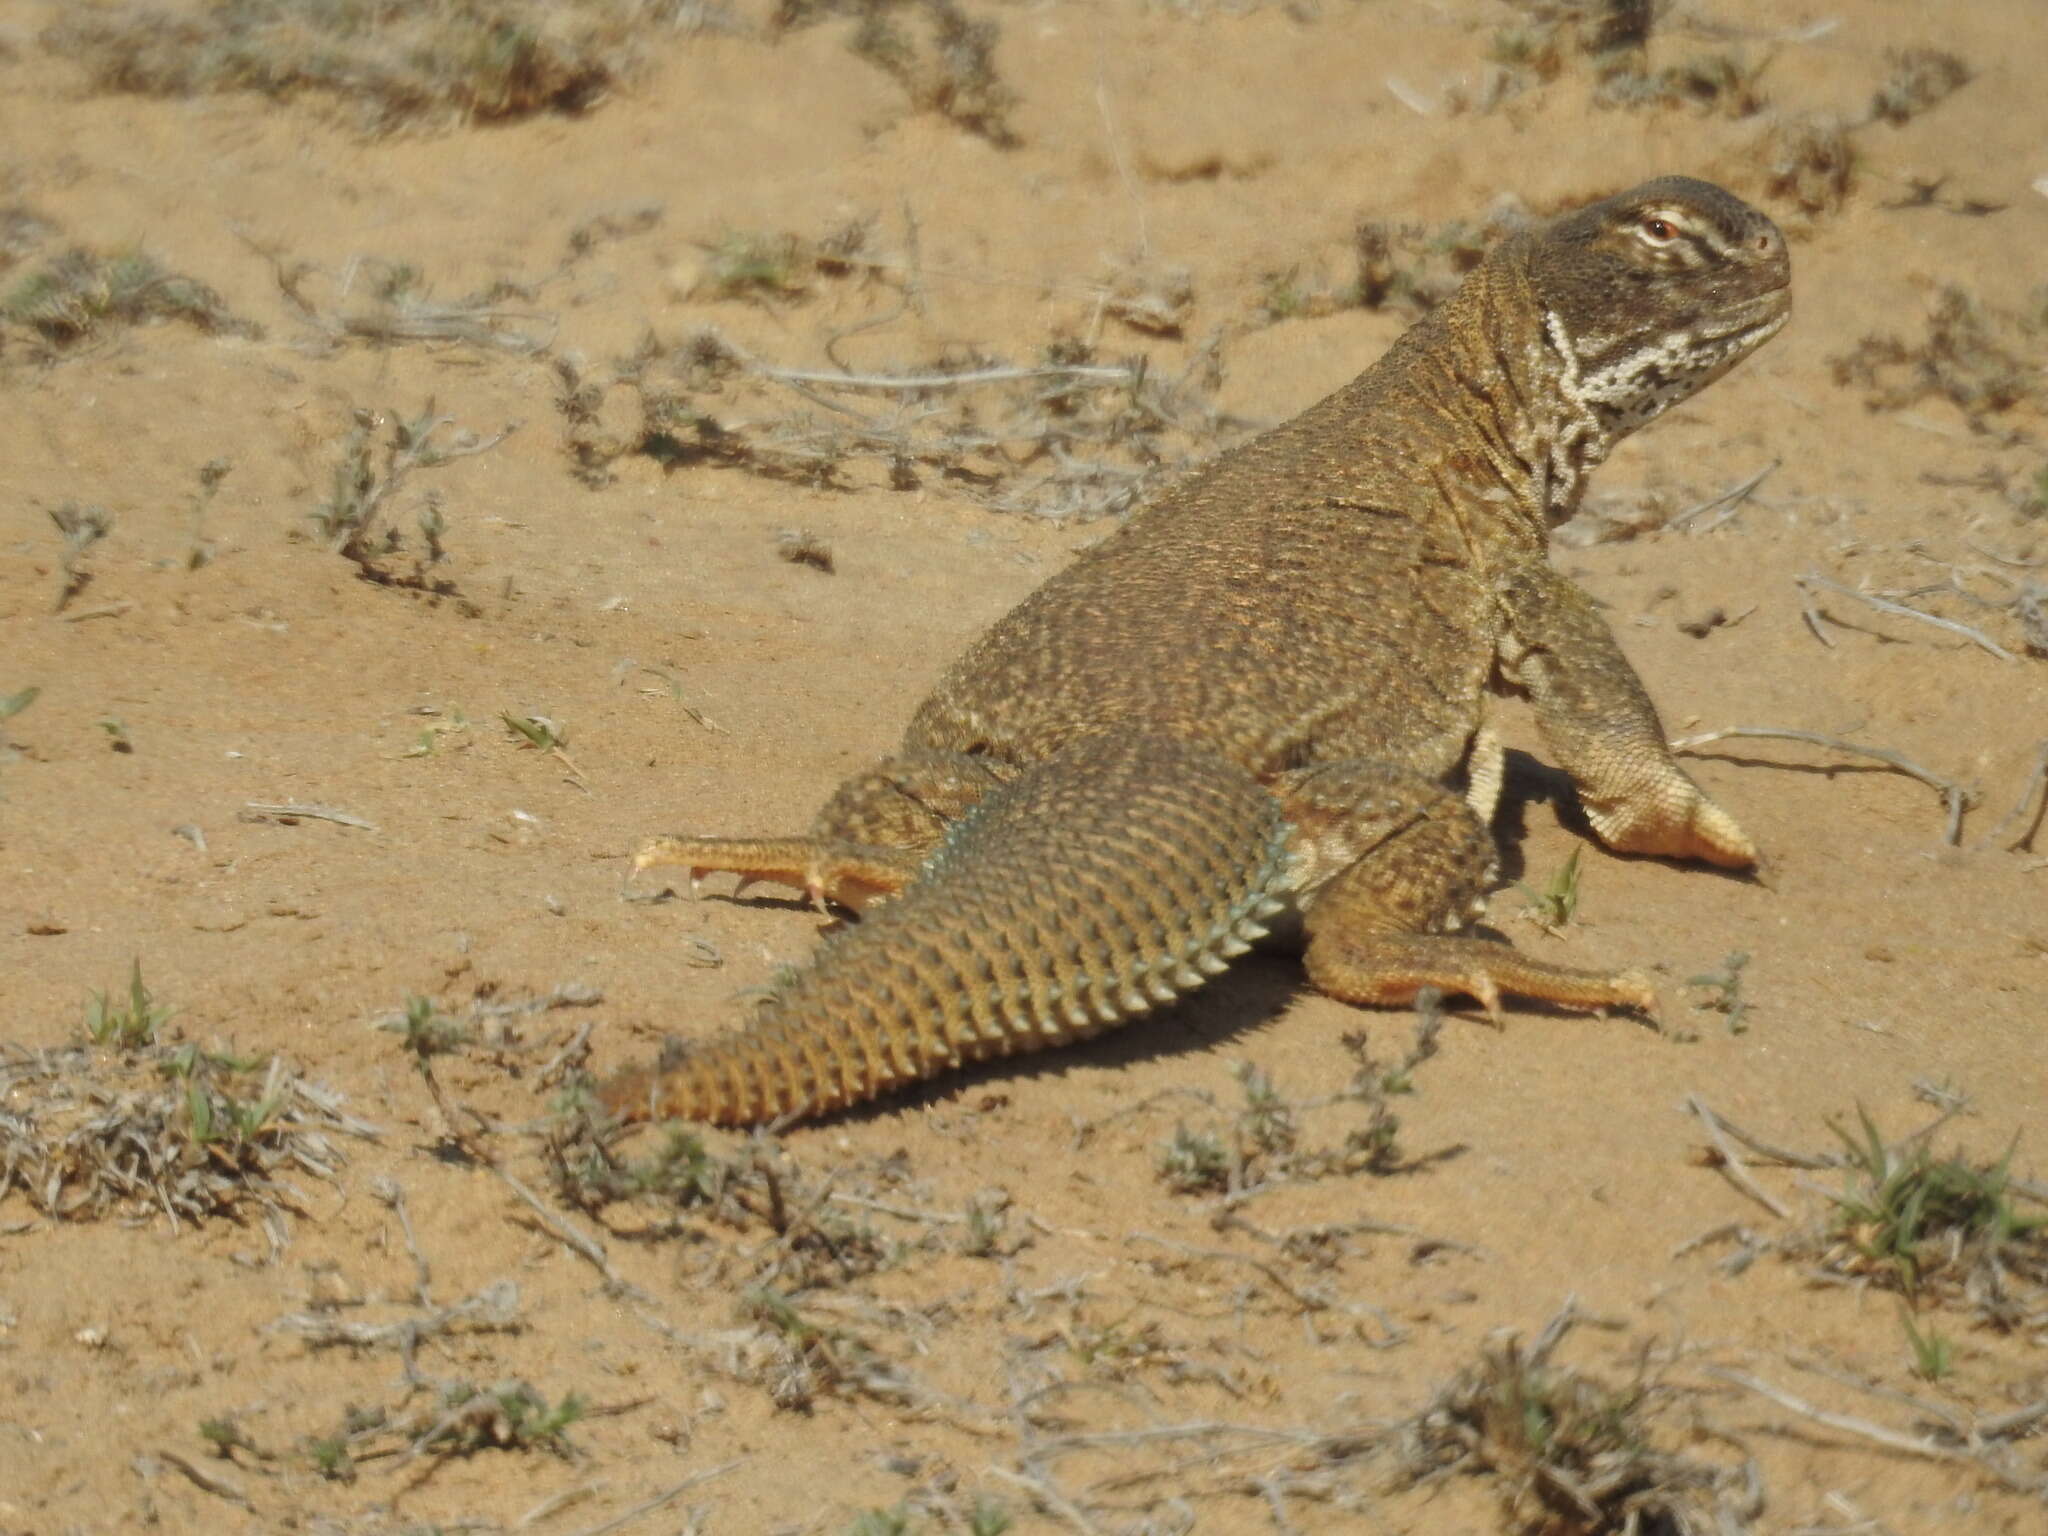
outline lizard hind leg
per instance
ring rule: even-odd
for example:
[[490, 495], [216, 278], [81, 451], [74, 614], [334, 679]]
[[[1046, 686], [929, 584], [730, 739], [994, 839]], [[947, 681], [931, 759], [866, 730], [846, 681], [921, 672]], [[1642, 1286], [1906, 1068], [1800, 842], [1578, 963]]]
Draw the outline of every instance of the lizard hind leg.
[[1574, 1008], [1633, 1007], [1654, 1015], [1656, 998], [1647, 980], [1636, 973], [1583, 970], [1528, 956], [1512, 946], [1453, 932], [1481, 914], [1496, 855], [1488, 831], [1456, 795], [1435, 783], [1382, 764], [1338, 763], [1307, 770], [1275, 785], [1301, 843], [1306, 969], [1312, 983], [1325, 994], [1356, 1004], [1401, 1005], [1427, 987], [1475, 997], [1497, 1022], [1501, 995], [1518, 995]]
[[801, 837], [747, 838], [663, 836], [647, 840], [635, 854], [634, 867], [679, 866], [688, 869], [693, 891], [708, 872], [730, 872], [741, 876], [736, 895], [758, 881], [802, 890], [814, 904], [832, 903], [857, 912], [882, 899], [897, 895], [916, 877], [925, 858], [943, 838], [947, 828], [1015, 772], [1009, 765], [990, 758], [947, 753], [921, 753], [888, 758], [845, 782], [814, 818], [810, 834]]

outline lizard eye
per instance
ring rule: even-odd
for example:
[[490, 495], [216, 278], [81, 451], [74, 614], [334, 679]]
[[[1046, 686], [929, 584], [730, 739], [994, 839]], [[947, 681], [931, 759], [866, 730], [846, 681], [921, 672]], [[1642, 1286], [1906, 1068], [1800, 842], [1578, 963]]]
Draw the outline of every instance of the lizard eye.
[[1638, 226], [1640, 233], [1653, 244], [1661, 245], [1668, 244], [1677, 238], [1678, 230], [1670, 220], [1657, 215], [1651, 215], [1644, 218]]

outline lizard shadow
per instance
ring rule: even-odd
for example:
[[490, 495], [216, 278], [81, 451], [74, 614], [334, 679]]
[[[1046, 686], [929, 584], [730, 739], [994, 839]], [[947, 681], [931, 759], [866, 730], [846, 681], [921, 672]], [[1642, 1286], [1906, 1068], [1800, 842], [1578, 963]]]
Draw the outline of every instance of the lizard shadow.
[[893, 1112], [968, 1105], [976, 1099], [1001, 1094], [1008, 1085], [1042, 1077], [1059, 1077], [1080, 1068], [1120, 1068], [1158, 1058], [1213, 1051], [1256, 1033], [1272, 1022], [1307, 987], [1297, 953], [1262, 947], [1234, 962], [1229, 971], [1174, 1003], [1092, 1037], [1049, 1050], [997, 1058], [966, 1065], [882, 1099], [832, 1112], [806, 1124], [858, 1123]]

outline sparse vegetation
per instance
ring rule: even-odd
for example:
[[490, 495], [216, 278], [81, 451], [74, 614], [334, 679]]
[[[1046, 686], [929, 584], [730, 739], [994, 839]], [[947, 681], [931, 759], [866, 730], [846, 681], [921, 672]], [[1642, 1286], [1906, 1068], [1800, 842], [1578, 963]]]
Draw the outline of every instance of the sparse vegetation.
[[552, 1402], [524, 1380], [505, 1380], [484, 1387], [464, 1378], [433, 1383], [415, 1376], [404, 1402], [396, 1407], [348, 1405], [331, 1432], [304, 1436], [290, 1454], [262, 1448], [232, 1414], [202, 1420], [197, 1431], [216, 1456], [231, 1462], [244, 1458], [258, 1465], [299, 1465], [328, 1481], [350, 1484], [377, 1462], [392, 1472], [422, 1461], [430, 1468], [442, 1461], [496, 1451], [509, 1453], [544, 1452], [573, 1461], [577, 1453], [567, 1431], [593, 1413], [589, 1402], [573, 1390]]
[[543, 1149], [557, 1194], [572, 1208], [595, 1215], [628, 1201], [652, 1207], [671, 1223], [687, 1216], [701, 1217], [715, 1226], [762, 1234], [749, 1253], [718, 1256], [718, 1267], [740, 1266], [739, 1283], [791, 1295], [841, 1285], [894, 1263], [903, 1249], [884, 1239], [864, 1216], [848, 1216], [846, 1203], [833, 1200], [834, 1180], [819, 1181], [777, 1143], [761, 1136], [748, 1140], [727, 1156], [714, 1155], [694, 1133], [671, 1130], [653, 1153], [637, 1158], [622, 1154], [620, 1129], [595, 1118], [586, 1089], [572, 1089], [560, 1106]]
[[1743, 994], [1744, 971], [1751, 958], [1747, 952], [1735, 952], [1726, 956], [1718, 970], [1693, 976], [1687, 979], [1686, 986], [1706, 990], [1705, 997], [1694, 1004], [1695, 1008], [1714, 1011], [1723, 1015], [1729, 1034], [1738, 1035], [1747, 1032], [1746, 1017], [1751, 1005]]
[[127, 1002], [125, 1006], [103, 991], [95, 992], [86, 1009], [83, 1029], [91, 1043], [121, 1050], [136, 1050], [155, 1044], [159, 1032], [174, 1010], [157, 1002], [143, 981], [138, 958], [132, 963]]
[[1552, 874], [1540, 892], [1524, 884], [1517, 883], [1527, 901], [1526, 911], [1534, 922], [1547, 932], [1555, 934], [1571, 922], [1576, 912], [1579, 898], [1580, 863], [1581, 847], [1575, 846], [1562, 864]]
[[13, 283], [0, 298], [0, 320], [33, 334], [43, 355], [50, 359], [121, 327], [179, 320], [212, 335], [260, 336], [260, 328], [233, 315], [217, 292], [195, 279], [173, 272], [150, 254], [134, 247], [103, 253], [75, 245]]
[[1856, 184], [1858, 159], [1847, 124], [1828, 114], [1809, 113], [1783, 116], [1773, 121], [1754, 143], [1753, 154], [1763, 172], [1768, 194], [1808, 219], [1841, 211]]
[[1019, 141], [1009, 120], [1018, 98], [998, 72], [994, 53], [1000, 30], [995, 20], [971, 18], [955, 0], [779, 0], [773, 23], [778, 32], [808, 26], [830, 18], [852, 17], [856, 23], [846, 45], [852, 53], [892, 77], [903, 90], [916, 110], [932, 112], [999, 147], [1014, 147]]
[[751, 1326], [744, 1335], [726, 1339], [728, 1375], [761, 1383], [776, 1406], [787, 1411], [809, 1411], [820, 1397], [866, 1398], [904, 1406], [916, 1404], [923, 1394], [913, 1381], [866, 1338], [850, 1328], [814, 1320], [783, 1293], [760, 1284], [743, 1293], [738, 1310], [740, 1322]]
[[[509, 425], [494, 436], [481, 439], [466, 430], [440, 435], [454, 424], [452, 417], [437, 416], [431, 399], [417, 418], [357, 409], [332, 473], [329, 492], [308, 516], [317, 539], [355, 565], [361, 578], [374, 584], [447, 596], [460, 596], [452, 581], [429, 574], [445, 557], [442, 541], [446, 522], [437, 500], [425, 498], [416, 517], [424, 552], [412, 558], [409, 570], [401, 569], [393, 560], [406, 543], [385, 507], [414, 471], [433, 469], [495, 449], [517, 426]], [[379, 426], [389, 427], [381, 464], [376, 461], [375, 438]]]
[[1836, 1208], [1815, 1248], [1824, 1273], [1866, 1280], [1899, 1292], [1916, 1304], [1960, 1304], [1991, 1326], [2030, 1333], [2048, 1326], [2048, 1205], [2024, 1197], [2013, 1186], [2010, 1151], [1994, 1162], [1973, 1162], [1959, 1155], [1935, 1156], [1927, 1132], [1898, 1143], [1887, 1142], [1869, 1113], [1859, 1107], [1856, 1129], [1829, 1122], [1845, 1151], [1846, 1186], [1832, 1197]]
[[553, 339], [552, 319], [525, 307], [537, 286], [500, 281], [481, 291], [453, 299], [436, 299], [425, 273], [415, 264], [370, 258], [354, 259], [337, 275], [308, 262], [290, 261], [274, 249], [258, 248], [271, 263], [279, 291], [312, 331], [304, 350], [333, 350], [352, 340], [383, 347], [410, 344], [464, 346], [522, 357], [543, 350]]
[[[63, 61], [0, 26], [0, 71], [26, 87], [13, 168], [0, 165], [0, 360], [21, 376], [0, 691], [8, 1021], [0, 1034], [0, 1416], [22, 1521], [348, 1532], [796, 1529], [822, 1536], [1480, 1529], [1534, 1536], [1723, 1536], [1964, 1522], [2030, 1529], [2047, 1467], [2048, 1220], [2023, 1093], [2000, 1080], [1955, 1128], [1885, 1141], [1866, 1117], [1734, 1190], [1676, 1167], [1683, 1084], [1832, 1081], [1839, 1105], [1893, 1073], [1980, 1080], [2022, 1036], [2048, 932], [2022, 895], [2039, 881], [2048, 745], [2025, 709], [1954, 711], [1975, 733], [1933, 777], [1968, 845], [1911, 864], [1899, 900], [1851, 900], [1817, 961], [1790, 890], [1722, 881], [1714, 903], [1771, 942], [1720, 958], [1661, 897], [1630, 917], [1682, 1027], [1775, 1038], [1645, 1053], [1621, 1080], [1560, 1069], [1606, 1049], [1590, 1025], [1522, 1013], [1503, 1033], [1437, 1024], [1303, 1000], [1288, 957], [1251, 955], [1199, 998], [1081, 1051], [987, 1066], [784, 1133], [606, 1123], [585, 1074], [712, 1027], [719, 992], [758, 980], [821, 920], [800, 909], [613, 905], [651, 785], [679, 828], [743, 830], [712, 799], [758, 798], [742, 716], [780, 707], [734, 677], [781, 669], [909, 570], [947, 589], [916, 633], [970, 624], [1086, 541], [931, 504], [948, 497], [1046, 519], [1109, 518], [1248, 431], [1218, 401], [1263, 412], [1444, 301], [1521, 209], [1436, 224], [1450, 197], [1602, 191], [1528, 152], [1635, 130], [1789, 217], [1848, 215], [1796, 263], [1807, 327], [1852, 307], [1806, 301], [1859, 252], [1995, 259], [2035, 194], [1955, 149], [1978, 128], [2009, 170], [2012, 139], [1970, 91], [2011, 90], [2012, 61], [1881, 49], [1923, 25], [1895, 7], [1814, 48], [1800, 19], [1627, 0], [1528, 0], [1495, 45], [1516, 121], [1448, 120], [1476, 40], [1462, 11], [1426, 29], [1306, 0], [1026, 11], [977, 0], [774, 0], [805, 39], [727, 42], [601, 118], [365, 146], [308, 111], [384, 133], [593, 108], [723, 0], [102, 0], [46, 8]], [[1708, 410], [1608, 473], [1661, 543], [1594, 561], [1615, 628], [1662, 666], [1769, 659], [1801, 602], [1763, 557], [1795, 551], [1871, 597], [1930, 606], [2048, 658], [2046, 308], [2010, 314], [1989, 285], [1888, 315], [1831, 395], [1790, 367], [1746, 375], [1758, 413]], [[1925, 754], [1945, 674], [2025, 696], [2036, 663], [1793, 633], [1828, 685], [1767, 667], [1772, 711]], [[264, 347], [212, 290], [9, 202], [18, 192], [178, 263], [245, 217], [313, 259], [208, 273], [278, 335]], [[538, 393], [577, 485], [547, 484], [557, 448], [433, 476]], [[1285, 57], [1385, 38], [1362, 75], [1318, 56], [1271, 117], [1233, 110]], [[1838, 429], [1863, 400], [1918, 409], [1846, 476]], [[1373, 202], [1304, 254], [1273, 242], [1331, 186]], [[1524, 872], [1536, 922], [1576, 923], [1577, 854]], [[1821, 895], [1872, 874], [1902, 838], [1831, 839]], [[78, 100], [77, 70], [109, 90], [260, 92], [295, 104]], [[1720, 1364], [1820, 1380], [1809, 1404], [1738, 1397]], [[783, 779], [823, 783], [847, 741], [776, 742]], [[931, 233], [925, 271], [916, 229], [840, 213], [897, 186]], [[603, 968], [617, 995], [523, 988], [555, 966]], [[1926, 903], [1976, 937], [1927, 970]], [[1365, 149], [1306, 95], [1336, 84], [1366, 116]], [[1734, 1255], [1711, 1276], [1670, 1249], [1710, 1225]], [[1327, 327], [1229, 342], [1248, 323], [1362, 310]], [[1545, 1304], [1569, 1285], [1656, 1337]], [[557, 792], [572, 749], [601, 773], [596, 800]], [[1901, 1428], [1858, 1448], [1846, 1393]], [[210, 150], [235, 185], [177, 207]], [[1702, 501], [1782, 453], [1788, 467], [1726, 527], [1759, 478]], [[2002, 218], [1955, 218], [1972, 195], [2013, 199]], [[1224, 602], [1212, 643], [1253, 644]], [[1797, 116], [1822, 83], [1841, 120]], [[1835, 628], [1874, 614], [1831, 591]]]
[[705, 253], [688, 291], [690, 297], [720, 300], [744, 300], [767, 304], [797, 302], [810, 295], [815, 280], [877, 275], [889, 265], [873, 248], [874, 221], [855, 218], [815, 238], [784, 232], [729, 230], [701, 247]]
[[[1244, 1104], [1230, 1123], [1190, 1127], [1184, 1120], [1156, 1151], [1155, 1169], [1162, 1182], [1175, 1193], [1219, 1195], [1234, 1203], [1280, 1185], [1365, 1173], [1387, 1175], [1455, 1154], [1455, 1148], [1412, 1160], [1399, 1145], [1400, 1120], [1391, 1107], [1392, 1099], [1413, 1092], [1413, 1073], [1436, 1052], [1441, 1012], [1425, 1007], [1410, 1047], [1400, 1061], [1387, 1066], [1372, 1057], [1366, 1031], [1349, 1032], [1341, 1040], [1354, 1065], [1351, 1080], [1336, 1093], [1315, 1099], [1291, 1100], [1280, 1093], [1267, 1073], [1249, 1062], [1234, 1069]], [[1303, 1117], [1338, 1105], [1364, 1111], [1363, 1123], [1353, 1124], [1337, 1144], [1320, 1148], [1301, 1145]]]
[[[557, 359], [558, 404], [573, 474], [590, 486], [609, 484], [620, 458], [638, 453], [667, 468], [713, 463], [772, 478], [830, 487], [857, 486], [856, 468], [876, 464], [879, 482], [903, 491], [920, 489], [927, 474], [995, 509], [1074, 521], [1122, 513], [1154, 484], [1231, 440], [1244, 428], [1208, 403], [1221, 378], [1216, 352], [1203, 349], [1179, 378], [1163, 377], [1142, 360], [1107, 365], [1080, 341], [1055, 341], [1032, 363], [1015, 366], [982, 354], [944, 356], [928, 369], [870, 374], [784, 369], [752, 361], [717, 332], [703, 330], [671, 349], [652, 340], [613, 369], [609, 383], [591, 378], [574, 358]], [[623, 431], [607, 423], [607, 398], [618, 385], [637, 399], [638, 427]]]
[[1584, 59], [1595, 77], [1594, 101], [1599, 106], [1623, 108], [1686, 107], [1735, 118], [1752, 116], [1766, 105], [1759, 81], [1771, 58], [1752, 62], [1740, 49], [1688, 55], [1673, 62], [1654, 64], [1653, 35], [1660, 8], [1649, 0], [1509, 0], [1523, 19], [1494, 33], [1487, 55], [1497, 72], [1478, 100], [1482, 109], [1493, 108], [1534, 84], [1557, 80], [1574, 59]]
[[1912, 1354], [1914, 1373], [1928, 1382], [1940, 1381], [1952, 1372], [1954, 1360], [1952, 1341], [1931, 1324], [1924, 1329], [1917, 1324], [1911, 1311], [1901, 1313], [1901, 1323]]
[[419, 122], [490, 121], [546, 112], [579, 113], [590, 109], [635, 74], [652, 39], [676, 30], [693, 9], [679, 0], [447, 0], [428, 5], [323, 3], [319, 0], [209, 0], [202, 7], [175, 11], [149, 4], [115, 4], [68, 17], [41, 34], [46, 48], [79, 61], [98, 90], [170, 97], [249, 90], [282, 100], [310, 93], [324, 98], [370, 133]]
[[1657, 1447], [1656, 1420], [1682, 1397], [1644, 1374], [1620, 1388], [1551, 1361], [1552, 1353], [1578, 1318], [1568, 1310], [1527, 1348], [1512, 1337], [1485, 1346], [1480, 1359], [1441, 1390], [1431, 1404], [1401, 1427], [1400, 1457], [1406, 1476], [1418, 1482], [1456, 1473], [1485, 1476], [1497, 1485], [1504, 1530], [1524, 1536], [1660, 1531], [1687, 1536], [1750, 1530], [1762, 1503], [1752, 1467], [1703, 1461]]
[[1928, 307], [1925, 335], [1917, 344], [1889, 335], [1864, 336], [1852, 350], [1831, 360], [1836, 383], [1863, 390], [1869, 410], [1897, 409], [1931, 396], [1947, 400], [1960, 409], [1974, 431], [1989, 431], [1988, 419], [2026, 402], [2040, 405], [2047, 396], [2042, 363], [2028, 354], [2048, 350], [2048, 325], [2033, 317], [1990, 310], [1959, 285], [1943, 284]]
[[1341, 303], [1371, 310], [1390, 308], [1425, 314], [1450, 296], [1498, 238], [1525, 222], [1519, 210], [1504, 204], [1493, 215], [1478, 221], [1452, 220], [1434, 229], [1376, 219], [1362, 219], [1353, 231], [1354, 276], [1349, 287], [1334, 295]]
[[1975, 73], [1959, 56], [1944, 50], [1921, 47], [1890, 52], [1891, 72], [1877, 90], [1871, 104], [1871, 117], [1899, 127], [1934, 107], [1970, 81]]
[[432, 1057], [457, 1051], [471, 1040], [472, 1034], [466, 1026], [441, 1014], [432, 999], [417, 995], [406, 998], [403, 1017], [399, 1022], [399, 1030], [404, 1048], [423, 1070], [427, 1061]]
[[775, 544], [778, 557], [788, 563], [805, 566], [825, 574], [832, 574], [836, 568], [831, 544], [815, 532], [805, 529], [784, 529], [777, 534]]
[[332, 1180], [344, 1161], [337, 1136], [376, 1137], [377, 1129], [343, 1112], [341, 1096], [298, 1077], [279, 1060], [262, 1061], [187, 1045], [149, 1044], [167, 1014], [140, 983], [137, 971], [126, 1009], [105, 1001], [96, 1010], [108, 1043], [126, 1047], [111, 1055], [80, 1048], [38, 1051], [0, 1047], [0, 1201], [17, 1190], [39, 1214], [62, 1220], [164, 1214], [173, 1224], [255, 1216], [269, 1237], [273, 1258], [286, 1244], [285, 1214], [301, 1209], [303, 1197], [289, 1181], [294, 1172]]
[[47, 513], [64, 541], [59, 564], [64, 579], [53, 608], [59, 612], [91, 583], [92, 574], [85, 566], [85, 557], [92, 547], [111, 533], [115, 520], [111, 512], [101, 506], [84, 506], [67, 501]]

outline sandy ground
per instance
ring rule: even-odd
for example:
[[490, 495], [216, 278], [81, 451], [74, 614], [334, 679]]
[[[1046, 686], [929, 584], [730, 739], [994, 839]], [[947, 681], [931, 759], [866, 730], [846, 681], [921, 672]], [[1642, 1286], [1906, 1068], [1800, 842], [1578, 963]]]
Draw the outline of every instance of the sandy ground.
[[[655, 39], [644, 75], [585, 114], [367, 137], [315, 97], [101, 95], [36, 40], [56, 6], [0, 5], [0, 195], [62, 232], [3, 283], [66, 244], [143, 247], [265, 333], [119, 327], [47, 359], [17, 327], [0, 353], [0, 694], [37, 686], [0, 765], [0, 1034], [27, 1049], [76, 1045], [91, 991], [125, 992], [132, 962], [173, 1015], [163, 1038], [282, 1059], [377, 1127], [328, 1182], [302, 1171], [281, 1254], [254, 1221], [174, 1224], [144, 1209], [64, 1222], [0, 1197], [0, 1531], [841, 1531], [878, 1509], [919, 1530], [996, 1529], [1122, 1531], [1494, 1530], [1505, 1517], [1484, 1478], [1408, 1490], [1313, 1438], [1410, 1415], [1501, 1327], [1532, 1335], [1570, 1299], [1612, 1327], [1578, 1329], [1560, 1358], [1617, 1383], [1647, 1358], [1675, 1384], [1665, 1443], [1716, 1460], [1757, 1459], [1764, 1531], [2039, 1532], [2042, 1497], [1815, 1422], [1713, 1374], [1742, 1371], [1821, 1407], [1924, 1435], [1901, 1390], [1971, 1421], [2048, 1395], [2041, 1345], [1933, 1312], [1954, 1359], [1941, 1381], [1919, 1381], [1897, 1299], [1769, 1253], [1731, 1267], [1738, 1225], [1766, 1244], [1823, 1219], [1839, 1175], [1756, 1169], [1784, 1221], [1709, 1168], [1692, 1094], [1768, 1142], [1823, 1153], [1859, 1104], [1896, 1135], [1967, 1099], [1938, 1142], [2042, 1176], [2048, 847], [2011, 821], [2048, 731], [2048, 672], [2012, 610], [1917, 596], [2012, 655], [1821, 590], [1825, 645], [1804, 619], [1801, 575], [1898, 594], [1949, 582], [2002, 601], [2048, 556], [2048, 523], [2017, 492], [2040, 470], [2042, 335], [2019, 324], [2048, 268], [2048, 47], [2033, 0], [1979, 0], [1940, 21], [1898, 0], [1678, 6], [1659, 26], [1652, 63], [1737, 47], [1768, 64], [1760, 114], [1598, 105], [1585, 59], [1483, 111], [1499, 5], [1409, 1], [1218, 9], [1050, 3], [992, 8], [1015, 145], [966, 133], [847, 51], [851, 26]], [[572, 477], [555, 358], [601, 373], [650, 334], [669, 345], [708, 324], [770, 363], [818, 369], [835, 334], [897, 311], [913, 248], [921, 305], [837, 351], [870, 370], [979, 355], [1027, 361], [1060, 334], [1175, 371], [1220, 336], [1223, 409], [1279, 421], [1368, 364], [1410, 315], [1322, 305], [1268, 323], [1269, 274], [1341, 286], [1359, 218], [1435, 227], [1513, 198], [1537, 213], [1667, 170], [1713, 177], [1774, 211], [1795, 234], [1795, 323], [1755, 361], [1621, 450], [1595, 488], [1606, 514], [1654, 522], [1777, 466], [1732, 513], [1557, 552], [1603, 602], [1674, 733], [1777, 725], [1889, 749], [1980, 794], [1951, 846], [1939, 792], [1875, 763], [1785, 741], [1721, 742], [1693, 766], [1768, 853], [1754, 881], [1586, 850], [1577, 914], [1553, 937], [1503, 888], [1491, 921], [1531, 951], [1660, 975], [1668, 1029], [1514, 1008], [1500, 1031], [1457, 1009], [1398, 1109], [1409, 1170], [1290, 1182], [1225, 1213], [1156, 1172], [1176, 1125], [1231, 1131], [1246, 1060], [1299, 1100], [1343, 1085], [1347, 1030], [1397, 1058], [1412, 1026], [1309, 994], [1286, 956], [1257, 958], [1182, 1009], [1081, 1049], [969, 1075], [784, 1138], [785, 1152], [891, 1249], [874, 1273], [779, 1288], [916, 1380], [915, 1390], [779, 1406], [738, 1305], [773, 1237], [646, 1201], [575, 1213], [554, 1195], [533, 1135], [560, 1086], [540, 1071], [581, 1029], [594, 1071], [710, 1028], [811, 944], [820, 920], [790, 901], [625, 902], [626, 854], [651, 830], [794, 831], [841, 776], [884, 750], [948, 657], [1106, 526], [992, 512], [943, 475], [902, 491], [863, 465], [838, 489], [622, 455], [601, 488]], [[411, 416], [425, 403], [502, 445], [408, 479], [391, 509], [401, 531], [436, 492], [453, 596], [375, 585], [305, 532], [358, 410]], [[360, 260], [412, 263], [443, 298], [519, 281], [545, 351], [321, 341], [257, 248], [315, 266], [323, 303]], [[2029, 369], [2036, 400], [1975, 417], [1937, 395], [1878, 412], [1831, 365], [1873, 333], [1919, 345], [1942, 284], [1967, 289]], [[1975, 78], [1907, 123], [1860, 126], [1847, 205], [1807, 214], [1773, 191], [1759, 136], [1803, 112], [1863, 118], [1893, 49], [1949, 48]], [[561, 1443], [385, 1452], [327, 1480], [306, 1451], [357, 1409], [426, 1416], [454, 1382], [588, 1403]], [[889, 269], [761, 303], [706, 292], [706, 248], [732, 230], [816, 234], [865, 215]], [[457, 1018], [573, 983], [601, 1001], [500, 1017], [435, 1063], [439, 1105], [383, 1020], [418, 996]], [[501, 1282], [517, 1287], [507, 1329], [319, 1348], [278, 1320], [414, 1321]], [[1103, 284], [1118, 268], [1186, 272], [1195, 294], [1180, 337], [1140, 334], [1103, 313]], [[1510, 872], [1540, 886], [1580, 839], [1527, 785], [1502, 827]], [[114, 514], [69, 602], [50, 510], [71, 501]], [[554, 1222], [603, 1238], [614, 1283], [544, 1227], [482, 1158], [531, 1186]], [[1688, 980], [1743, 952], [1740, 1031]], [[573, 229], [643, 204], [661, 213], [562, 267]], [[961, 1214], [996, 1189], [1010, 1201], [998, 1241], [977, 1255]], [[200, 466], [231, 463], [200, 529], [212, 558], [189, 561]], [[1195, 1422], [1265, 1427], [1301, 1440], [1125, 1434]], [[505, 712], [560, 722], [566, 758], [521, 744]], [[829, 543], [833, 570], [777, 558], [790, 527]], [[368, 826], [251, 816], [283, 801], [344, 810]], [[1302, 1111], [1304, 1141], [1341, 1141], [1355, 1110]], [[199, 1425], [226, 1419], [249, 1444], [221, 1458]], [[2044, 1477], [2039, 1438], [2010, 1449], [2015, 1476]]]

